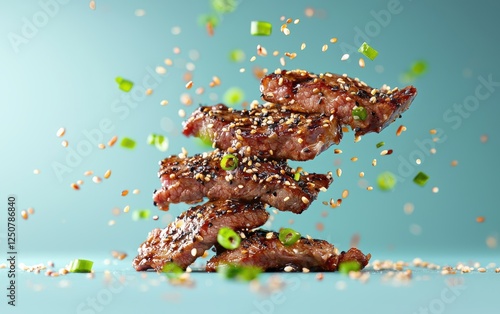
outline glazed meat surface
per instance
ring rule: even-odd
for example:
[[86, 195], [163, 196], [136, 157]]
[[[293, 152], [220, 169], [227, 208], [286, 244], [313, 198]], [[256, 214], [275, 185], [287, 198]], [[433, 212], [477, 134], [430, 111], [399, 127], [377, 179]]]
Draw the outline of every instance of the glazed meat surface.
[[231, 152], [237, 152], [242, 155], [247, 156], [255, 155], [261, 158], [280, 159], [288, 159], [302, 161], [312, 159], [332, 145], [340, 142], [342, 135], [341, 127], [331, 115], [319, 114], [307, 114], [295, 113], [278, 108], [275, 104], [269, 103], [262, 105], [254, 106], [249, 110], [234, 110], [222, 104], [214, 106], [203, 106], [196, 110], [184, 124], [183, 133], [188, 136], [207, 137], [211, 140], [215, 147]]
[[302, 173], [299, 178], [294, 178], [295, 170], [288, 166], [287, 161], [265, 160], [254, 156], [250, 157], [244, 157], [238, 156], [238, 166], [233, 170], [223, 170], [220, 164], [225, 152], [217, 149], [212, 152], [196, 155], [192, 157], [184, 157], [172, 156], [161, 161], [159, 176], [163, 187], [156, 191], [153, 196], [154, 203], [162, 210], [168, 210], [170, 203], [177, 203], [181, 202], [192, 203], [200, 202], [205, 196], [211, 200], [222, 199], [230, 199], [244, 201], [251, 201], [258, 200], [268, 204], [282, 211], [290, 211], [298, 214], [307, 209], [312, 201], [316, 199], [320, 191], [326, 191], [333, 179], [331, 173], [325, 174]]
[[259, 202], [247, 203], [222, 200], [220, 201], [210, 201], [202, 205], [193, 207], [184, 212], [164, 229], [157, 228], [150, 232], [146, 241], [139, 247], [137, 256], [132, 263], [135, 269], [139, 271], [150, 269], [161, 271], [166, 263], [172, 262], [184, 269], [191, 264], [200, 256], [217, 242], [217, 235], [220, 228], [228, 227], [234, 230], [243, 230], [256, 228], [264, 224], [269, 216], [263, 204]]
[[239, 247], [234, 250], [226, 250], [219, 252], [207, 262], [206, 270], [211, 272], [216, 271], [217, 267], [230, 264], [251, 266], [255, 266], [259, 267], [265, 271], [283, 271], [285, 267], [290, 266], [293, 271], [300, 271], [304, 268], [314, 271], [336, 271], [340, 263], [348, 261], [358, 261], [363, 269], [367, 265], [371, 255], [365, 255], [359, 250], [355, 248], [351, 248], [348, 252], [340, 252], [331, 244], [323, 240], [309, 239], [302, 237], [297, 242], [292, 245], [287, 247], [281, 243], [278, 237], [280, 233], [261, 230], [246, 233], [246, 238], [242, 240]]
[[[287, 110], [306, 113], [314, 113], [333, 114], [341, 125], [348, 125], [360, 136], [370, 132], [379, 132], [389, 125], [405, 111], [407, 110], [417, 94], [416, 87], [410, 86], [400, 90], [396, 89], [391, 90], [385, 87], [379, 90], [370, 87], [365, 83], [356, 79], [331, 73], [313, 74], [303, 70], [278, 70], [273, 73], [264, 77], [261, 81], [260, 89], [264, 100], [278, 104]], [[353, 117], [352, 112], [354, 108], [360, 109], [366, 111], [366, 117], [363, 121], [358, 116]]]

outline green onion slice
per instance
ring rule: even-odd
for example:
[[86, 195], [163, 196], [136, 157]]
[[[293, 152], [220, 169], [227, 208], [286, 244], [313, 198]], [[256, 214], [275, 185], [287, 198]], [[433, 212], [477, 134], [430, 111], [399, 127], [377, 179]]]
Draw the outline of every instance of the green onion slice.
[[414, 177], [413, 182], [421, 186], [425, 186], [425, 185], [430, 177], [426, 174], [424, 172], [420, 172]]
[[237, 87], [231, 87], [224, 93], [223, 98], [225, 103], [229, 106], [231, 106], [242, 102], [245, 96], [244, 92], [241, 88]]
[[282, 244], [286, 246], [290, 246], [294, 244], [300, 239], [301, 235], [300, 233], [290, 228], [282, 228], [279, 233], [279, 239]]
[[226, 227], [222, 227], [218, 232], [217, 239], [218, 243], [223, 247], [229, 250], [232, 250], [238, 248], [240, 244], [241, 240], [240, 236], [233, 230], [230, 228]]
[[355, 120], [360, 120], [364, 121], [366, 119], [367, 115], [367, 113], [366, 108], [359, 106], [355, 106], [352, 110], [352, 115]]
[[300, 172], [295, 172], [294, 176], [294, 180], [297, 181], [301, 180], [300, 179]]
[[230, 61], [235, 62], [243, 62], [245, 59], [245, 54], [243, 50], [239, 49], [235, 49], [230, 51], [229, 56]]
[[147, 143], [150, 145], [154, 145], [156, 140], [157, 134], [151, 133], [153, 134], [148, 135], [147, 139]]
[[178, 279], [184, 272], [182, 268], [176, 264], [172, 262], [169, 262], [165, 264], [162, 269], [162, 272], [165, 273], [168, 279]]
[[233, 12], [237, 7], [238, 3], [238, 1], [234, 0], [212, 0], [211, 3], [212, 7], [217, 13], [224, 14]]
[[223, 170], [230, 171], [236, 169], [238, 165], [238, 159], [235, 155], [231, 154], [227, 154], [223, 156], [221, 160], [220, 165]]
[[377, 51], [366, 43], [365, 41], [360, 47], [358, 50], [358, 51], [373, 61], [377, 56], [378, 55], [378, 51]]
[[262, 269], [256, 266], [228, 264], [224, 264], [217, 267], [217, 273], [221, 274], [224, 278], [229, 279], [234, 279], [244, 281], [250, 281], [256, 279], [262, 271]]
[[93, 261], [81, 259], [75, 259], [70, 263], [69, 272], [78, 273], [88, 273], [92, 271]]
[[140, 210], [135, 210], [132, 215], [132, 219], [135, 221], [148, 219], [150, 217], [150, 213], [151, 213], [149, 209], [138, 209]]
[[251, 35], [256, 36], [267, 36], [271, 35], [272, 31], [272, 24], [268, 22], [262, 21], [252, 21], [251, 23], [251, 27], [250, 31]]
[[340, 263], [338, 268], [339, 272], [343, 274], [347, 274], [352, 271], [360, 271], [361, 267], [361, 265], [359, 262], [355, 261], [347, 261]]
[[134, 84], [133, 82], [125, 79], [121, 77], [116, 77], [115, 80], [118, 84], [119, 87], [122, 91], [129, 92], [132, 88]]
[[376, 144], [376, 148], [379, 148], [385, 145], [385, 142], [382, 141]]
[[411, 73], [417, 76], [419, 76], [423, 74], [427, 71], [428, 65], [426, 61], [422, 60], [418, 60], [413, 63], [411, 67]]
[[397, 182], [396, 176], [391, 172], [387, 171], [380, 173], [378, 177], [377, 178], [377, 184], [380, 189], [386, 191], [390, 190], [394, 188]]
[[166, 138], [162, 135], [157, 135], [155, 139], [155, 147], [159, 150], [163, 152], [164, 152], [168, 149], [169, 145], [168, 139]]
[[121, 147], [129, 149], [134, 149], [136, 145], [136, 144], [135, 140], [132, 139], [127, 137], [123, 137], [120, 143], [120, 145]]

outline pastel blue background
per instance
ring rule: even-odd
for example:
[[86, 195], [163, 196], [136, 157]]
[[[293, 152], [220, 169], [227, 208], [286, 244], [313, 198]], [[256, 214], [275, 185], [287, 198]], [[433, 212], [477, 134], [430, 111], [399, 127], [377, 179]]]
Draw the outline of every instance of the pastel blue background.
[[[329, 240], [341, 249], [347, 249], [354, 234], [360, 234], [359, 248], [379, 259], [410, 260], [417, 257], [453, 264], [459, 261], [480, 260], [499, 263], [499, 247], [487, 247], [487, 237], [498, 241], [500, 220], [496, 189], [498, 181], [497, 153], [500, 141], [497, 128], [500, 79], [498, 1], [387, 1], [241, 1], [235, 12], [223, 16], [212, 37], [198, 23], [198, 16], [211, 12], [210, 1], [97, 1], [97, 10], [89, 10], [88, 1], [10, 1], [0, 0], [0, 160], [0, 252], [5, 252], [5, 224], [8, 194], [17, 194], [19, 210], [33, 207], [36, 214], [18, 222], [19, 262], [43, 263], [52, 258], [61, 267], [75, 257], [95, 259], [97, 270], [127, 271], [132, 275], [130, 264], [138, 246], [152, 228], [161, 227], [189, 207], [184, 204], [173, 205], [167, 214], [152, 206], [151, 192], [160, 186], [157, 174], [159, 160], [186, 147], [190, 155], [210, 149], [181, 134], [183, 118], [177, 112], [183, 108], [188, 115], [200, 104], [211, 105], [223, 100], [224, 91], [232, 87], [243, 88], [246, 102], [260, 98], [259, 83], [252, 73], [252, 67], [298, 69], [316, 72], [346, 73], [376, 87], [387, 84], [392, 87], [405, 85], [401, 78], [415, 60], [426, 60], [429, 71], [411, 83], [420, 91], [410, 110], [382, 133], [365, 135], [360, 143], [354, 143], [352, 132], [344, 134], [341, 155], [333, 155], [333, 147], [313, 161], [295, 164], [310, 172], [327, 172], [342, 168], [344, 174], [300, 216], [289, 213], [278, 213], [269, 228], [291, 226], [302, 233]], [[83, 299], [74, 292], [88, 281], [76, 279], [68, 290], [58, 288], [50, 278], [25, 274], [19, 287], [36, 299], [42, 296], [33, 292], [33, 280], [42, 282], [48, 291], [65, 294], [62, 312], [72, 312]], [[376, 188], [370, 192], [360, 187], [359, 171], [364, 171], [367, 184], [375, 186], [377, 174], [387, 170], [397, 174], [400, 180], [393, 191], [385, 192]], [[365, 39], [380, 55], [361, 69], [357, 64], [360, 54], [352, 51]], [[97, 143], [105, 143], [114, 135], [136, 139], [138, 147], [131, 151], [118, 146], [99, 150]], [[256, 37], [248, 34], [251, 20], [271, 21], [274, 29], [271, 37]], [[163, 153], [145, 143], [149, 133], [161, 133], [169, 139], [169, 150]], [[326, 298], [326, 290], [312, 278], [299, 288], [308, 295]], [[413, 300], [410, 307], [395, 307], [388, 312], [413, 313], [430, 298], [415, 299], [404, 293], [399, 299]], [[87, 142], [90, 135], [96, 139], [88, 154], [68, 165], [71, 152]], [[249, 289], [214, 279], [219, 292], [247, 293]], [[160, 220], [132, 221], [131, 212], [146, 207]], [[120, 294], [120, 304], [113, 303], [107, 309], [130, 309], [128, 302], [140, 288]], [[291, 36], [280, 33], [281, 16], [301, 19], [299, 24], [290, 24]], [[119, 90], [114, 80], [119, 75], [136, 83], [129, 94]], [[97, 185], [82, 174], [89, 169], [102, 178], [107, 169], [113, 170], [110, 178]], [[339, 198], [345, 188], [351, 192], [339, 208], [332, 209], [321, 202]], [[126, 251], [130, 257], [106, 267], [111, 250]], [[411, 179], [419, 170], [429, 174], [431, 178], [425, 187], [416, 186]], [[228, 55], [232, 49], [241, 49], [246, 53], [245, 62], [230, 62]], [[186, 91], [183, 75], [187, 72], [186, 66], [195, 68], [192, 74], [193, 88]], [[55, 134], [60, 127], [65, 127], [69, 148], [63, 148]], [[380, 156], [375, 144], [382, 141], [395, 152], [389, 156]], [[269, 55], [250, 62], [259, 43], [267, 49]], [[202, 299], [206, 297], [203, 283], [193, 290], [180, 290]], [[297, 52], [298, 56], [281, 67], [279, 59], [286, 52]], [[185, 92], [193, 98], [193, 104], [185, 107], [179, 99]], [[123, 209], [128, 204], [131, 213], [113, 216], [113, 208]], [[157, 294], [142, 293], [153, 309]], [[141, 194], [122, 197], [121, 190], [139, 189]], [[214, 75], [220, 77], [221, 85], [213, 88], [207, 87]], [[295, 308], [294, 294], [288, 294], [288, 305], [277, 309]], [[415, 206], [413, 214], [406, 215], [402, 209], [407, 202]], [[72, 190], [70, 184], [80, 179], [85, 181], [79, 191]], [[469, 293], [467, 301], [453, 306], [466, 310], [473, 298]], [[303, 12], [308, 6], [315, 9], [316, 15], [308, 19]], [[59, 173], [53, 169], [58, 164], [65, 164], [70, 172]], [[98, 294], [99, 285], [94, 283], [84, 295]], [[179, 308], [189, 304], [188, 297], [172, 303]], [[155, 68], [160, 65], [168, 69], [165, 75], [154, 74]], [[396, 129], [403, 123], [408, 130], [396, 138]], [[41, 18], [30, 34], [26, 27], [36, 18]], [[434, 290], [438, 295], [444, 284], [439, 276]], [[431, 129], [438, 129], [439, 140], [432, 142]], [[24, 36], [25, 42], [13, 44], [14, 36]], [[339, 61], [344, 52], [352, 54], [348, 61]], [[153, 94], [145, 98], [143, 91], [153, 86]], [[138, 8], [146, 12], [141, 18], [133, 14]], [[358, 293], [356, 282], [350, 295], [354, 299]], [[194, 93], [197, 87], [205, 87], [204, 95]], [[173, 59], [173, 67], [164, 65], [165, 58]], [[485, 216], [485, 223], [476, 223], [476, 216]], [[331, 37], [338, 37], [338, 44], [328, 43]], [[29, 302], [25, 296], [18, 301], [24, 306]], [[479, 141], [482, 135], [489, 136], [486, 144]], [[318, 221], [324, 225], [323, 232], [316, 229]], [[180, 34], [172, 34], [173, 27], [180, 27]], [[330, 47], [325, 53], [320, 50], [325, 43]], [[379, 160], [376, 167], [370, 166], [373, 158]], [[430, 288], [418, 285], [419, 293]], [[279, 50], [279, 57], [271, 56], [274, 50]], [[484, 80], [494, 82], [482, 88]], [[40, 175], [33, 175], [33, 169], [40, 169]], [[360, 158], [356, 163], [349, 160], [354, 156]], [[187, 309], [202, 308], [191, 304]], [[308, 46], [300, 51], [302, 41]], [[159, 105], [164, 98], [169, 105]], [[459, 166], [449, 165], [455, 159]], [[422, 158], [418, 166], [414, 158]], [[48, 8], [41, 3], [53, 3]]]

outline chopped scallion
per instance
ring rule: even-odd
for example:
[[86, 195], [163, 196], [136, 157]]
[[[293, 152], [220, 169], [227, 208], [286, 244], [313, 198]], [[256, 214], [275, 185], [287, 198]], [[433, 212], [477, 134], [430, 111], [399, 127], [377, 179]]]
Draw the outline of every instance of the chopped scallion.
[[426, 174], [424, 172], [420, 172], [414, 177], [413, 182], [421, 186], [425, 186], [425, 185], [430, 177]]
[[78, 273], [88, 273], [92, 271], [93, 261], [81, 259], [74, 259], [70, 264], [69, 268], [69, 272]]
[[378, 177], [377, 178], [377, 184], [380, 189], [386, 191], [390, 190], [394, 188], [397, 182], [397, 180], [395, 176], [392, 172], [386, 171], [381, 173], [380, 173]]
[[300, 172], [295, 172], [294, 176], [294, 180], [297, 181], [301, 180], [300, 179]]
[[241, 237], [233, 230], [227, 227], [223, 227], [219, 229], [217, 239], [218, 243], [223, 247], [229, 250], [231, 250], [235, 249], [239, 247], [241, 241]]
[[223, 170], [230, 171], [236, 169], [238, 165], [238, 159], [235, 155], [231, 154], [227, 154], [223, 156], [220, 162], [220, 165]]
[[223, 98], [225, 103], [229, 106], [231, 106], [239, 103], [243, 101], [244, 97], [244, 92], [241, 88], [237, 87], [231, 87], [224, 93]]
[[385, 142], [382, 141], [376, 144], [376, 148], [379, 148], [385, 145]]
[[132, 139], [127, 137], [123, 137], [120, 143], [120, 145], [121, 147], [129, 149], [134, 149], [136, 145], [136, 144], [135, 140]]
[[155, 147], [159, 150], [163, 152], [164, 152], [168, 149], [169, 143], [167, 138], [166, 138], [162, 135], [157, 135], [155, 139]]
[[250, 31], [251, 35], [256, 36], [267, 36], [271, 35], [272, 31], [272, 24], [268, 22], [262, 21], [252, 21], [251, 24], [251, 29]]
[[235, 0], [212, 0], [211, 3], [213, 9], [217, 12], [221, 14], [224, 14], [233, 12], [236, 8], [238, 4], [239, 3]]
[[358, 50], [358, 51], [373, 61], [377, 56], [378, 55], [378, 51], [377, 51], [366, 43], [365, 41], [360, 47]]
[[243, 50], [239, 49], [235, 49], [231, 51], [230, 50], [229, 57], [230, 61], [235, 62], [243, 62], [245, 59], [245, 54]]
[[361, 267], [360, 263], [356, 261], [344, 261], [346, 262], [342, 262], [339, 264], [338, 271], [343, 274], [347, 274], [352, 271], [360, 271]]
[[224, 264], [226, 265], [221, 265], [217, 267], [217, 272], [227, 279], [234, 279], [244, 281], [250, 281], [256, 279], [262, 271], [262, 269], [256, 266], [239, 265], [229, 264]]
[[140, 210], [135, 210], [132, 214], [132, 219], [135, 221], [148, 219], [150, 217], [150, 213], [151, 213], [149, 209], [138, 209]]
[[176, 264], [172, 262], [168, 262], [163, 266], [162, 271], [164, 273], [165, 273], [168, 279], [178, 279], [183, 273], [184, 272], [182, 268]]
[[290, 228], [282, 228], [279, 233], [279, 239], [282, 244], [286, 246], [290, 246], [294, 244], [300, 239], [301, 235], [300, 233]]
[[116, 77], [115, 80], [118, 84], [119, 87], [122, 91], [129, 92], [132, 88], [134, 84], [133, 82], [128, 80], [121, 77]]
[[365, 108], [361, 106], [355, 106], [352, 110], [352, 115], [355, 120], [360, 120], [364, 121], [365, 120], [367, 116], [367, 112]]

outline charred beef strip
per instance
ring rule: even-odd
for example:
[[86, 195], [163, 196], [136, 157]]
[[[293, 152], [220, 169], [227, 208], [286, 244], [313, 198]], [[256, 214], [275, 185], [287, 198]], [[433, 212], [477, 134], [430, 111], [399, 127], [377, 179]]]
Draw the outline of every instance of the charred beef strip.
[[197, 257], [201, 256], [217, 242], [217, 235], [220, 228], [227, 227], [237, 230], [245, 230], [259, 227], [267, 221], [269, 215], [265, 209], [265, 205], [259, 202], [245, 203], [226, 200], [210, 201], [202, 205], [195, 206], [184, 212], [164, 229], [157, 228], [150, 232], [147, 239], [138, 249], [138, 255], [132, 263], [136, 270], [140, 271], [152, 268], [160, 272], [166, 263], [172, 262], [184, 269], [195, 261]]
[[340, 252], [331, 244], [323, 240], [310, 239], [302, 237], [294, 244], [288, 247], [282, 244], [278, 237], [280, 233], [261, 230], [245, 232], [246, 236], [241, 242], [239, 247], [234, 250], [225, 250], [212, 257], [207, 263], [206, 270], [210, 272], [216, 271], [217, 267], [224, 265], [236, 265], [255, 266], [259, 267], [265, 271], [283, 271], [285, 267], [290, 266], [293, 271], [300, 271], [304, 268], [314, 271], [336, 271], [340, 263], [348, 261], [358, 261], [363, 269], [368, 264], [371, 254], [364, 255], [359, 249], [353, 248], [346, 252]]
[[205, 196], [211, 200], [222, 199], [230, 199], [244, 201], [251, 201], [258, 200], [268, 204], [282, 211], [290, 211], [298, 214], [307, 209], [312, 201], [316, 199], [319, 192], [327, 189], [333, 180], [331, 174], [302, 173], [298, 179], [294, 177], [295, 170], [288, 166], [287, 161], [265, 160], [254, 156], [246, 157], [238, 156], [238, 166], [233, 170], [223, 170], [220, 164], [223, 157], [226, 153], [217, 149], [212, 152], [194, 155], [193, 157], [186, 157], [172, 156], [161, 161], [159, 175], [163, 188], [154, 192], [153, 199], [158, 207], [163, 210], [168, 210], [170, 203], [177, 203], [181, 202], [192, 203], [200, 202]]
[[342, 135], [341, 127], [331, 115], [319, 114], [307, 114], [295, 113], [281, 109], [271, 102], [263, 105], [255, 105], [249, 110], [234, 110], [222, 104], [214, 106], [203, 106], [196, 110], [184, 124], [183, 132], [186, 136], [207, 137], [212, 141], [215, 147], [231, 152], [237, 152], [244, 156], [257, 156], [261, 158], [280, 159], [287, 159], [303, 161], [312, 159], [332, 145], [340, 142]]
[[[330, 73], [313, 74], [303, 70], [278, 70], [273, 73], [262, 78], [260, 88], [264, 100], [278, 104], [291, 111], [307, 113], [314, 113], [333, 114], [338, 120], [340, 125], [349, 125], [356, 132], [356, 136], [360, 136], [370, 132], [380, 132], [408, 109], [417, 93], [416, 87], [408, 86], [401, 90], [384, 87], [379, 90], [371, 87], [357, 78], [353, 79], [347, 76]], [[364, 120], [352, 115], [353, 109], [361, 107], [367, 112]]]

